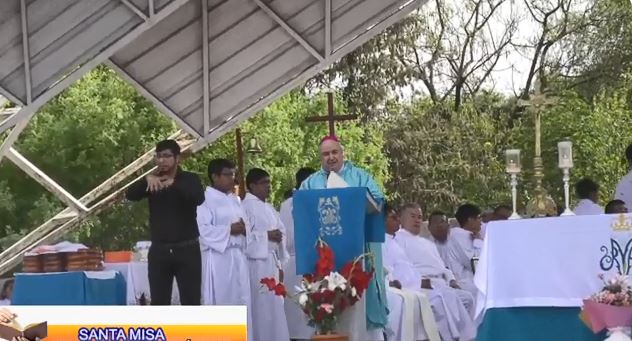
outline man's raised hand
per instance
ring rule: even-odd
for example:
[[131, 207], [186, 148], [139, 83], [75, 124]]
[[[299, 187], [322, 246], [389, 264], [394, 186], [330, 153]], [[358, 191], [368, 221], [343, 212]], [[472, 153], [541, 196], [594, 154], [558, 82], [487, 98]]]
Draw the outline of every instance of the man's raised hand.
[[153, 193], [157, 192], [162, 189], [162, 185], [161, 178], [156, 175], [151, 174], [146, 176], [147, 186], [147, 191], [151, 193]]

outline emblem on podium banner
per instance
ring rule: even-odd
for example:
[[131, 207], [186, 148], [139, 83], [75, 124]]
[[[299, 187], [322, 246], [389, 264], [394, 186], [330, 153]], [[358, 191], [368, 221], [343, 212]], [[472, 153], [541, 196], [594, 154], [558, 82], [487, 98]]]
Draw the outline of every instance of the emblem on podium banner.
[[334, 236], [343, 234], [343, 229], [341, 225], [340, 206], [339, 198], [336, 195], [331, 197], [321, 197], [319, 200], [318, 209], [320, 224], [320, 236]]

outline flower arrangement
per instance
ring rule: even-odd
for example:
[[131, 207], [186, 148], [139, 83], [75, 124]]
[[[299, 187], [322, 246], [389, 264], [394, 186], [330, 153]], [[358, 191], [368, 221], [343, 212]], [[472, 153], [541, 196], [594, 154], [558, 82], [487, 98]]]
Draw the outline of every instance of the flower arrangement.
[[632, 324], [632, 287], [627, 276], [619, 275], [607, 280], [603, 274], [598, 276], [604, 283], [604, 287], [598, 292], [585, 299], [583, 308], [580, 317], [585, 324], [595, 333], [599, 333], [604, 329], [608, 329], [610, 336], [607, 340], [631, 340], [629, 337]]
[[300, 286], [296, 287], [296, 294], [289, 296], [283, 283], [279, 283], [273, 278], [264, 278], [259, 281], [270, 291], [279, 296], [289, 297], [296, 302], [307, 316], [310, 326], [315, 328], [318, 335], [332, 334], [336, 328], [336, 324], [343, 311], [358, 302], [367, 288], [373, 276], [374, 270], [364, 271], [362, 263], [367, 254], [362, 255], [344, 265], [339, 272], [335, 272], [334, 252], [325, 242], [319, 239], [317, 245], [318, 260], [316, 264], [314, 273], [304, 275]]

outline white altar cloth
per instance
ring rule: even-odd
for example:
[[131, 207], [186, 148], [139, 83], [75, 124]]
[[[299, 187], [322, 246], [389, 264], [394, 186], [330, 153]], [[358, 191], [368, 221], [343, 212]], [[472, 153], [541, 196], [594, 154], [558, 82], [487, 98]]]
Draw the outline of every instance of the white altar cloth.
[[[476, 311], [477, 319], [481, 320], [486, 309], [505, 307], [578, 307], [582, 305], [582, 300], [601, 289], [603, 282], [597, 277], [602, 272], [608, 277], [617, 273], [617, 261], [621, 267], [624, 254], [626, 258], [632, 255], [632, 216], [614, 215], [570, 216], [562, 217], [498, 221], [490, 222], [487, 226], [487, 230], [474, 281], [479, 291]], [[616, 231], [612, 229], [613, 224], [621, 223], [621, 219], [631, 230], [623, 231]], [[613, 247], [617, 249], [617, 244], [621, 249], [615, 251], [616, 258], [612, 259]]]
[[[146, 262], [131, 262], [129, 263], [105, 263], [104, 266], [105, 270], [110, 270], [119, 271], [126, 280], [127, 294], [126, 300], [128, 305], [137, 305], [137, 299], [144, 293], [146, 298], [151, 299], [150, 295], [148, 275], [148, 268]], [[180, 303], [178, 290], [176, 282], [174, 278], [172, 297], [172, 305], [179, 305]]]

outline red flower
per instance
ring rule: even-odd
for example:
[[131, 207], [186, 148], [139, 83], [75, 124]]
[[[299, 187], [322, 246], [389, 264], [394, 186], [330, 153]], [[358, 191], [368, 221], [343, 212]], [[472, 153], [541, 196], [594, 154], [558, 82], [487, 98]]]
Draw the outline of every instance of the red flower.
[[323, 320], [326, 314], [326, 312], [322, 309], [319, 308], [316, 312], [314, 317], [315, 321], [319, 322]]
[[264, 285], [270, 290], [274, 290], [275, 286], [277, 285], [276, 280], [275, 278], [262, 278], [260, 281], [260, 283]]
[[335, 291], [325, 290], [327, 291], [322, 292], [322, 298], [323, 302], [321, 303], [333, 303], [334, 299], [335, 299], [336, 295]]
[[274, 288], [273, 290], [275, 294], [276, 295], [285, 297], [287, 293], [285, 288], [283, 284], [279, 283], [278, 283]]
[[312, 300], [317, 304], [319, 304], [323, 302], [324, 294], [320, 292], [316, 292], [312, 294], [311, 295], [311, 300]]
[[317, 278], [321, 278], [327, 276], [330, 272], [334, 270], [335, 266], [335, 262], [334, 255], [332, 249], [328, 245], [324, 243], [320, 243], [317, 247], [319, 258], [316, 265], [316, 269], [315, 273]]
[[281, 296], [285, 297], [287, 294], [286, 290], [283, 284], [281, 283], [277, 283], [275, 278], [261, 278], [260, 283], [266, 286], [269, 291], [273, 291], [275, 295]]

